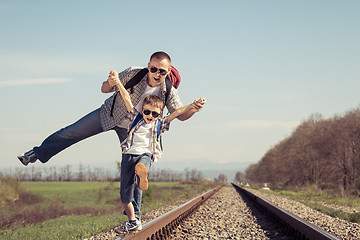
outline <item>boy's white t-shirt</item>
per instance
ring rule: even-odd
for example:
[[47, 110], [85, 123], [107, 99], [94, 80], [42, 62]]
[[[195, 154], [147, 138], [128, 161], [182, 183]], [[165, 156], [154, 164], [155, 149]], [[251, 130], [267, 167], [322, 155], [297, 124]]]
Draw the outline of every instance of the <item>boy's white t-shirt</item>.
[[148, 153], [152, 154], [150, 143], [152, 139], [151, 135], [152, 129], [155, 123], [154, 121], [153, 123], [147, 124], [142, 124], [138, 129], [134, 135], [133, 138], [133, 143], [132, 145], [127, 152], [127, 154], [142, 155], [140, 154]]
[[[135, 107], [138, 112], [142, 113], [142, 108], [144, 99], [148, 96], [153, 95], [159, 96], [160, 88], [160, 86], [153, 87], [149, 86], [146, 82], [146, 86], [144, 92], [141, 97], [139, 102]], [[118, 126], [119, 127], [123, 128], [127, 128], [129, 125], [129, 120], [125, 118]]]

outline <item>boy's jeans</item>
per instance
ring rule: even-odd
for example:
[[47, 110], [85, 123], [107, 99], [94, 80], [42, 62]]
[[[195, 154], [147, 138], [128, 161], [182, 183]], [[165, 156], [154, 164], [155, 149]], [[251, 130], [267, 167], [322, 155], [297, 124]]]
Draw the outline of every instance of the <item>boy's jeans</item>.
[[[82, 140], [100, 133], [104, 131], [103, 130], [100, 121], [100, 108], [88, 114], [76, 122], [54, 133], [45, 139], [39, 147], [34, 147], [34, 151], [36, 156], [42, 163], [46, 163], [49, 159], [61, 151], [74, 144]], [[112, 129], [115, 130], [121, 142], [127, 137], [127, 130], [123, 128], [116, 127]]]
[[122, 203], [127, 203], [132, 202], [134, 209], [135, 217], [140, 220], [141, 215], [140, 208], [141, 210], [142, 195], [142, 191], [137, 185], [135, 181], [135, 165], [139, 163], [143, 163], [149, 172], [151, 164], [151, 154], [145, 153], [141, 155], [123, 154], [122, 158], [121, 167], [121, 183], [120, 194]]

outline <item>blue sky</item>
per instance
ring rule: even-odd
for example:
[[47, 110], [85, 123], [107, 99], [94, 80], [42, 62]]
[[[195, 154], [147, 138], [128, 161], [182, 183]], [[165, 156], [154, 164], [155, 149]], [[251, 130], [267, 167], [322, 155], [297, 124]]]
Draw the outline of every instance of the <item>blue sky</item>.
[[[202, 111], [186, 122], [175, 121], [164, 137], [165, 152], [158, 166], [181, 162], [183, 166], [191, 168], [198, 163], [211, 162], [222, 163], [237, 162], [256, 163], [274, 145], [293, 131], [299, 123], [315, 113], [328, 117], [359, 107], [360, 5], [359, 1], [209, 1], [96, 1], [8, 1], [0, 0], [0, 101], [1, 107], [0, 130], [1, 167], [22, 167], [15, 156], [42, 142], [51, 133], [77, 120], [89, 112], [99, 107], [111, 95], [100, 93], [101, 82], [106, 79], [110, 69], [121, 71], [130, 66], [146, 66], [152, 53], [159, 50], [168, 52], [182, 77], [179, 94], [183, 103], [187, 104], [200, 97], [207, 97], [207, 104]], [[52, 158], [45, 166], [82, 164], [94, 166], [115, 166], [114, 162], [120, 159], [120, 148], [115, 132], [110, 131], [80, 142]]]

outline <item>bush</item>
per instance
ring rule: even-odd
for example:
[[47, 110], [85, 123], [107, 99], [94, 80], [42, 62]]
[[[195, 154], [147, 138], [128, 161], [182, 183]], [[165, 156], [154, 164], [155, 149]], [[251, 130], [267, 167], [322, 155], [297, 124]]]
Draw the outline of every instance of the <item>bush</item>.
[[27, 191], [21, 187], [18, 181], [17, 182], [14, 178], [8, 177], [4, 177], [6, 178], [0, 178], [0, 205], [2, 206], [15, 204], [17, 206], [25, 204], [32, 204], [39, 203], [43, 201], [43, 199], [40, 195], [36, 195], [28, 191]]
[[9, 203], [13, 203], [19, 199], [19, 195], [20, 187], [19, 183], [13, 178], [9, 177], [3, 177], [5, 178], [0, 178], [0, 205], [9, 204]]

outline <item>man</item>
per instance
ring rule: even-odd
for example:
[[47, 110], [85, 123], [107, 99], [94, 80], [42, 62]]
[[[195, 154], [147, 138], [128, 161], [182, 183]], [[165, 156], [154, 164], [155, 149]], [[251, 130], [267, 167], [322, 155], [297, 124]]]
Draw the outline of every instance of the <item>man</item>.
[[[107, 99], [101, 107], [88, 114], [76, 122], [54, 133], [45, 139], [40, 146], [36, 147], [25, 153], [18, 156], [18, 159], [26, 166], [30, 163], [34, 162], [38, 159], [44, 164], [52, 157], [61, 151], [74, 144], [82, 140], [106, 131], [115, 130], [121, 143], [127, 136], [127, 128], [128, 123], [125, 118], [127, 111], [125, 104], [122, 98], [117, 96], [118, 94], [116, 85], [120, 82], [124, 85], [138, 73], [142, 68], [131, 67], [118, 74], [118, 79], [111, 70], [107, 80], [103, 82], [101, 89], [102, 93], [107, 93], [116, 91], [112, 96]], [[169, 55], [164, 52], [155, 52], [150, 58], [148, 65], [149, 72], [143, 77], [141, 81], [130, 89], [130, 97], [133, 104], [137, 108], [141, 107], [144, 98], [149, 95], [157, 95], [165, 102], [166, 88], [165, 79], [171, 69], [171, 59]], [[172, 86], [165, 105], [170, 113], [183, 106], [176, 91]], [[194, 113], [185, 113], [177, 118], [182, 121], [189, 119]], [[198, 109], [202, 108], [202, 104], [197, 104]]]

